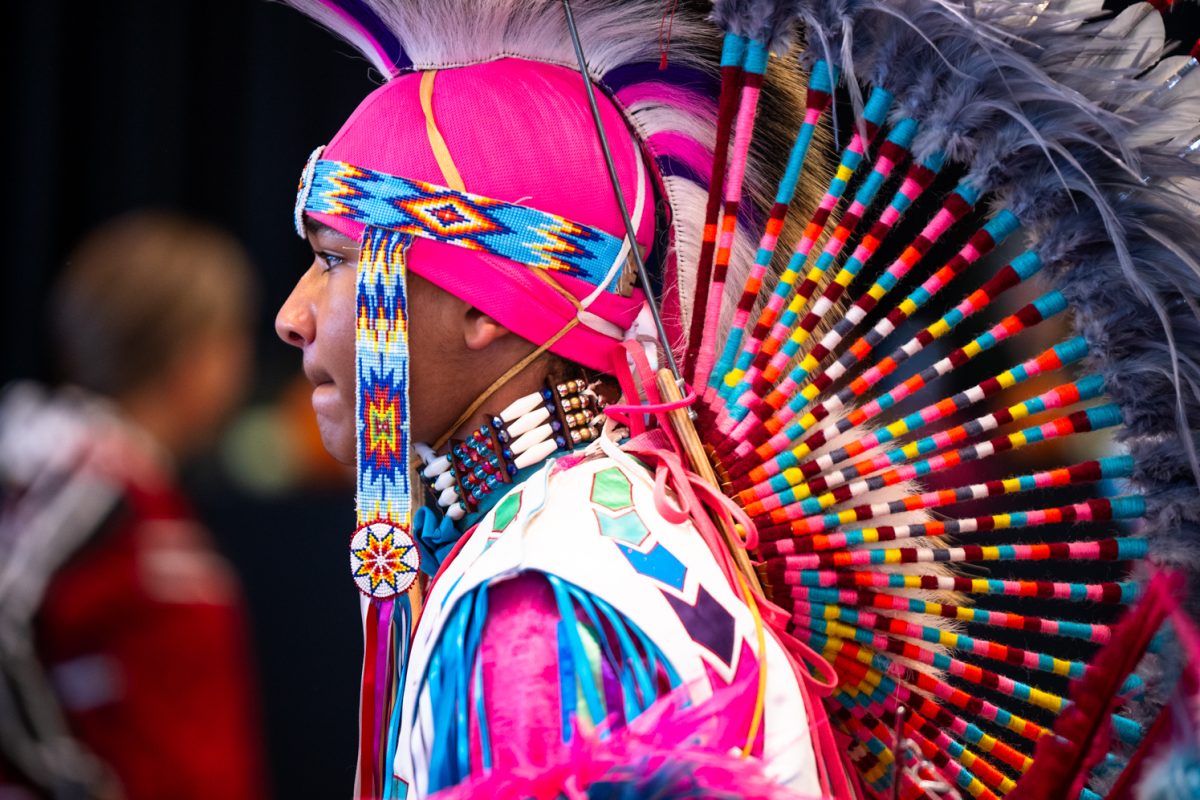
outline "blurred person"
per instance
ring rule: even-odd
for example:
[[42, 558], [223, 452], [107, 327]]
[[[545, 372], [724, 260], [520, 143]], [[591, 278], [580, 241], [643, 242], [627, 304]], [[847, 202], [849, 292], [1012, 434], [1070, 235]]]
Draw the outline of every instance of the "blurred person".
[[252, 278], [246, 254], [231, 237], [206, 225], [166, 213], [138, 212], [112, 221], [91, 234], [73, 254], [48, 303], [49, 327], [63, 383], [57, 390], [27, 383], [8, 386], [0, 399], [0, 791], [27, 796], [158, 798], [259, 798], [265, 796], [261, 739], [243, 604], [232, 570], [218, 554], [177, 486], [176, 467], [208, 446], [243, 394], [250, 367]]

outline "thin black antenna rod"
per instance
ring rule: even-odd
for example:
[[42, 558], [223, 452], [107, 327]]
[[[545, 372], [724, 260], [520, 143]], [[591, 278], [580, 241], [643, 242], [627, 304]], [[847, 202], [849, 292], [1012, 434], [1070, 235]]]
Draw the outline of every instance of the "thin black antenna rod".
[[684, 393], [684, 381], [671, 349], [655, 298], [652, 293], [652, 285], [636, 239], [636, 231], [627, 209], [610, 147], [604, 129], [589, 72], [569, 0], [562, 0], [568, 28], [585, 88], [595, 127], [606, 164], [612, 189], [631, 245], [631, 251], [640, 281], [651, 311], [659, 340], [670, 370], [680, 391]]

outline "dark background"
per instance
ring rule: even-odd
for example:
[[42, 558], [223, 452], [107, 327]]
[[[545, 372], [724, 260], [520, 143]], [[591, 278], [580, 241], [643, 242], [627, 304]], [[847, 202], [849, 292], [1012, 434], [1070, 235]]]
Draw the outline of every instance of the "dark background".
[[[312, 148], [328, 140], [374, 83], [368, 66], [347, 47], [290, 8], [261, 0], [132, 0], [96, 3], [39, 0], [7, 7], [2, 28], [6, 100], [3, 109], [6, 162], [3, 277], [0, 293], [0, 385], [15, 376], [49, 378], [40, 310], [47, 292], [71, 248], [95, 225], [121, 212], [151, 205], [186, 212], [232, 231], [249, 249], [261, 282], [256, 328], [258, 365], [253, 401], [268, 403], [299, 370], [299, 353], [274, 338], [274, 313], [312, 257], [292, 230], [291, 216], [298, 176]], [[347, 797], [352, 789], [356, 740], [356, 693], [361, 653], [357, 594], [347, 575], [345, 545], [354, 523], [352, 488], [297, 492], [265, 498], [242, 491], [209, 464], [190, 474], [190, 494], [242, 578], [252, 613], [274, 789], [280, 797]]]
[[[374, 84], [368, 65], [299, 14], [264, 0], [127, 0], [107, 4], [41, 0], [9, 6], [1, 35], [7, 101], [3, 107], [6, 167], [0, 319], [0, 385], [13, 377], [47, 378], [42, 316], [43, 300], [67, 252], [95, 224], [126, 210], [153, 205], [183, 211], [228, 228], [247, 245], [262, 281], [255, 400], [268, 402], [298, 370], [298, 355], [275, 339], [271, 324], [276, 309], [308, 262], [307, 249], [291, 230], [291, 212], [298, 174], [311, 148], [327, 140]], [[350, 490], [296, 493], [265, 499], [244, 493], [208, 467], [191, 478], [201, 512], [242, 574], [254, 621], [275, 791], [282, 797], [346, 796], [353, 779], [356, 683], [361, 650], [356, 595], [345, 575], [345, 538], [354, 520]], [[1194, 43], [1200, 10], [1190, 3], [1169, 15], [1169, 36]]]

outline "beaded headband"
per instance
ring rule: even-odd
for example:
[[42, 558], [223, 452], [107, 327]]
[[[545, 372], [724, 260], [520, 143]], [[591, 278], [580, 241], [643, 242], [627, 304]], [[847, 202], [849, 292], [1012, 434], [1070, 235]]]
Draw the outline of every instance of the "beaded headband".
[[628, 242], [600, 230], [536, 209], [420, 181], [395, 176], [320, 157], [323, 148], [316, 149], [310, 157], [301, 178], [294, 219], [298, 235], [305, 237], [304, 212], [344, 217], [368, 225], [506, 258], [528, 267], [572, 276], [603, 290], [619, 292], [623, 283], [614, 280], [626, 263], [629, 250]]

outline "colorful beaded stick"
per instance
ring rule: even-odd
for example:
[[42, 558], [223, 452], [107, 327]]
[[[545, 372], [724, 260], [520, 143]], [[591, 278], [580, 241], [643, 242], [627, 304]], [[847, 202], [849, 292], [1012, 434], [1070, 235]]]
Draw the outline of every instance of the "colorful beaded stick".
[[[1186, 156], [1198, 120], [1177, 119], [1175, 136], [1136, 133], [1136, 120], [1161, 122], [1171, 95], [1197, 64], [1192, 55], [1150, 71], [1161, 51], [1130, 33], [1158, 14], [1146, 4], [1107, 24], [1051, 2], [1024, 18], [1010, 7], [917, 2], [878, 4], [807, 2], [791, 6], [804, 25], [809, 71], [808, 109], [714, 369], [729, 243], [711, 252], [708, 236], [726, 237], [734, 225], [762, 68], [747, 57], [741, 72], [723, 70], [722, 99], [743, 88], [737, 112], [722, 106], [718, 124], [738, 119], [727, 167], [710, 185], [709, 208], [724, 196], [724, 224], [706, 224], [684, 371], [703, 386], [701, 432], [728, 490], [759, 527], [758, 569], [768, 596], [791, 612], [788, 630], [824, 654], [842, 678], [833, 698], [833, 719], [855, 745], [850, 753], [869, 792], [898, 797], [928, 796], [916, 769], [895, 774], [894, 731], [925, 766], [964, 796], [988, 798], [1009, 794], [1032, 764], [1034, 745], [1068, 704], [1064, 679], [1082, 679], [1088, 659], [1110, 637], [1113, 615], [1095, 607], [1132, 604], [1141, 590], [1133, 565], [1148, 558], [1198, 569], [1171, 539], [1196, 535], [1178, 510], [1198, 508], [1193, 440], [1200, 415], [1185, 382], [1195, 380], [1197, 264], [1176, 234], [1195, 240], [1194, 223], [1170, 187], [1197, 176]], [[855, 111], [855, 130], [781, 273], [768, 280], [796, 179], [821, 180], [827, 166], [809, 155], [812, 127], [830, 107], [839, 70]], [[715, 3], [727, 31], [726, 53], [763, 52], [773, 23], [740, 3]], [[1118, 712], [1113, 753], [1093, 772], [1081, 796], [1095, 797], [1144, 728]], [[1100, 92], [1105, 77], [1121, 91]], [[862, 105], [859, 80], [871, 90]], [[1140, 691], [1136, 674], [1124, 690]]]

